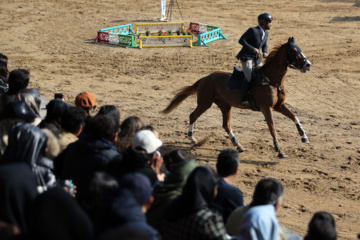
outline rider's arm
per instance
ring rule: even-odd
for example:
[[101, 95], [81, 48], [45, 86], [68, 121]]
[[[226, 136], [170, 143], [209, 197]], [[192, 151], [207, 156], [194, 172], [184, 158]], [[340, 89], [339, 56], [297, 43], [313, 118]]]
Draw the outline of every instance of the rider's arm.
[[251, 28], [249, 28], [241, 37], [239, 40], [239, 43], [249, 51], [252, 52], [254, 51], [254, 47], [253, 46], [249, 44], [248, 39], [252, 38], [254, 34], [254, 30]]

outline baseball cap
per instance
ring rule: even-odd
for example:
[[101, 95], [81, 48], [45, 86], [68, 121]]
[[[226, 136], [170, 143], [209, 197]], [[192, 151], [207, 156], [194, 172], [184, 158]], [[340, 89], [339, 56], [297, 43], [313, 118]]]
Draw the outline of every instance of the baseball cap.
[[24, 101], [14, 100], [8, 103], [7, 103], [3, 111], [3, 115], [2, 119], [15, 118], [22, 120], [28, 123], [32, 123], [37, 116]]
[[140, 153], [144, 153], [149, 154], [154, 153], [161, 145], [162, 147], [162, 141], [156, 137], [154, 133], [152, 131], [148, 130], [139, 130], [135, 135], [132, 142], [132, 148], [135, 152]]
[[122, 188], [128, 189], [133, 195], [139, 204], [142, 205], [148, 202], [152, 194], [152, 187], [149, 178], [145, 175], [141, 173], [137, 172], [132, 172], [134, 173], [129, 173], [125, 175], [121, 178], [119, 182], [119, 186]]
[[83, 92], [79, 94], [76, 97], [75, 101], [75, 105], [78, 107], [85, 107], [87, 108], [94, 107], [96, 103], [96, 99], [94, 95], [92, 93], [88, 92]]

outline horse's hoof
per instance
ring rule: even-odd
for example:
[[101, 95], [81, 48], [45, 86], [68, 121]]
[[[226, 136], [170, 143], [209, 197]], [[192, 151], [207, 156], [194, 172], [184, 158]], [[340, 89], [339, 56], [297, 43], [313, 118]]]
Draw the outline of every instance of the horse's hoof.
[[301, 139], [303, 143], [310, 143], [309, 139], [307, 138], [303, 138]]
[[195, 144], [194, 145], [198, 144], [198, 142], [195, 138], [191, 137], [192, 138], [188, 138], [191, 140], [191, 144]]
[[237, 146], [237, 148], [236, 148], [239, 153], [246, 151], [246, 149], [245, 148], [241, 146]]
[[278, 156], [280, 158], [286, 158], [288, 156], [284, 153], [279, 153]]

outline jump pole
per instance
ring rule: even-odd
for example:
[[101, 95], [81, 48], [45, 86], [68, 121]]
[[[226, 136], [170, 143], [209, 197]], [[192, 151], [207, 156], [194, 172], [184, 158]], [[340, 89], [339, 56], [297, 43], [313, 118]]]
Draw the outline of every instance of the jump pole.
[[157, 19], [160, 21], [167, 21], [166, 18], [165, 14], [166, 12], [166, 0], [160, 0], [160, 18]]

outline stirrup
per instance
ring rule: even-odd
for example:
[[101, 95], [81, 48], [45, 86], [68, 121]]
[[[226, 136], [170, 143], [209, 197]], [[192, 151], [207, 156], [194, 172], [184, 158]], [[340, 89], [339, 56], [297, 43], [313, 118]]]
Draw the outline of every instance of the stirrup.
[[240, 104], [242, 106], [248, 106], [249, 105], [249, 101], [247, 100], [243, 101], [241, 101]]

